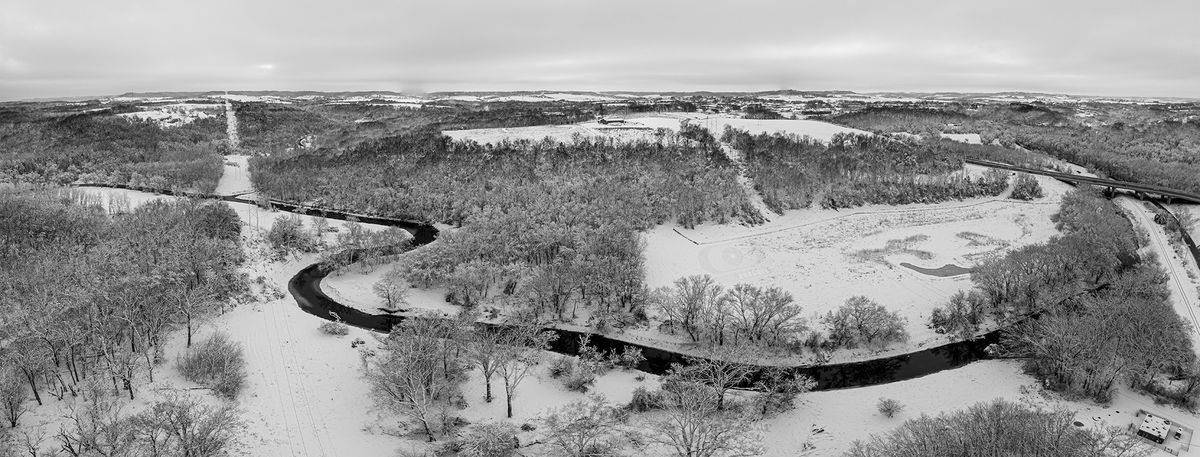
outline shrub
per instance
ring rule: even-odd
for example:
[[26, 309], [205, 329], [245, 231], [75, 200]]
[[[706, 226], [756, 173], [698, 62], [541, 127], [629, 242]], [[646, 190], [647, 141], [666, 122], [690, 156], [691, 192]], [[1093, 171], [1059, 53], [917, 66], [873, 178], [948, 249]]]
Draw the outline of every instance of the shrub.
[[325, 334], [337, 336], [343, 336], [349, 334], [349, 329], [347, 325], [337, 321], [328, 321], [321, 324], [319, 328]]
[[505, 422], [491, 422], [472, 425], [457, 439], [458, 445], [458, 455], [469, 457], [505, 457], [514, 455], [517, 445], [517, 428], [512, 424]]
[[579, 369], [565, 379], [564, 380], [564, 384], [568, 390], [582, 392], [587, 392], [594, 383], [597, 375], [591, 370], [587, 369]]
[[936, 332], [956, 335], [962, 338], [968, 337], [978, 329], [988, 306], [986, 297], [977, 290], [972, 290], [969, 294], [961, 291], [955, 294], [946, 306], [933, 308], [930, 318], [930, 325]]
[[627, 369], [633, 369], [646, 360], [640, 348], [625, 346], [622, 352], [616, 362], [618, 365]]
[[553, 360], [548, 367], [549, 373], [552, 378], [558, 378], [572, 374], [576, 370], [574, 358], [567, 356], [562, 356]]
[[244, 385], [246, 376], [243, 350], [240, 344], [230, 341], [226, 334], [217, 333], [187, 352], [177, 363], [179, 371], [188, 380], [210, 387], [215, 393], [230, 399], [235, 399]]
[[897, 413], [904, 409], [904, 405], [900, 404], [897, 400], [881, 397], [877, 405], [878, 411], [886, 417], [891, 418]]
[[318, 243], [309, 231], [304, 230], [302, 221], [296, 214], [288, 217], [276, 218], [267, 234], [267, 240], [274, 251], [278, 254], [285, 254], [293, 249], [302, 252], [315, 252]]
[[1011, 195], [1011, 199], [1024, 200], [1031, 200], [1043, 197], [1043, 192], [1037, 179], [1030, 174], [1020, 173], [1017, 176], [1013, 191]]
[[628, 406], [629, 409], [636, 412], [643, 412], [653, 410], [661, 407], [662, 403], [662, 394], [658, 391], [652, 391], [643, 386], [639, 386], [633, 391], [633, 395]]

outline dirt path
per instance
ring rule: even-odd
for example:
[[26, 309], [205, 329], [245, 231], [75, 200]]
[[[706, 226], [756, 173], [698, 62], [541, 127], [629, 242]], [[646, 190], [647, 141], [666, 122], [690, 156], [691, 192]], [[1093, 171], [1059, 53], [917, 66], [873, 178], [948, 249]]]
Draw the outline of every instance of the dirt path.
[[755, 189], [753, 180], [747, 174], [747, 167], [744, 160], [742, 159], [739, 151], [722, 142], [720, 145], [723, 152], [729, 159], [735, 163], [739, 171], [738, 182], [742, 187], [752, 206], [761, 214], [765, 221], [769, 222], [771, 218], [778, 215], [778, 214], [768, 208], [759, 192]]

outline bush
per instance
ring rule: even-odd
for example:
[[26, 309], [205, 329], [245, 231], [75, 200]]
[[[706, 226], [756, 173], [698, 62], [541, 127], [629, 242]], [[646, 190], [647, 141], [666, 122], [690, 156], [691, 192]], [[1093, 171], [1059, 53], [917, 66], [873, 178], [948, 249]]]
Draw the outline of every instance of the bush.
[[304, 230], [302, 221], [298, 215], [276, 218], [267, 234], [267, 240], [274, 251], [278, 254], [285, 254], [293, 250], [297, 250], [301, 252], [315, 252], [318, 243], [311, 233]]
[[930, 326], [938, 333], [957, 335], [962, 338], [967, 338], [977, 330], [983, 319], [985, 312], [988, 307], [987, 298], [977, 290], [972, 290], [969, 294], [961, 291], [954, 295], [946, 306], [933, 308], [930, 318]]
[[209, 387], [216, 393], [229, 399], [235, 399], [244, 385], [246, 376], [243, 350], [240, 344], [230, 341], [226, 334], [217, 333], [187, 352], [177, 363], [179, 371], [186, 379]]
[[1015, 182], [1013, 191], [1010, 198], [1014, 199], [1027, 201], [1043, 197], [1043, 191], [1037, 179], [1032, 175], [1024, 173], [1019, 173]]
[[621, 354], [617, 359], [616, 363], [620, 366], [626, 369], [633, 369], [646, 360], [640, 348], [625, 346]]
[[337, 336], [346, 336], [349, 332], [349, 328], [347, 325], [337, 321], [328, 321], [321, 324], [319, 328], [325, 334]]
[[592, 371], [588, 369], [580, 369], [563, 380], [564, 384], [567, 389], [580, 392], [587, 392], [594, 383], [597, 375]]
[[904, 409], [904, 405], [900, 404], [897, 400], [881, 397], [877, 405], [878, 411], [886, 417], [891, 418], [897, 413]]
[[635, 412], [644, 412], [660, 408], [662, 404], [662, 393], [657, 391], [652, 391], [643, 386], [639, 386], [633, 391], [633, 395], [627, 408]]
[[458, 455], [469, 457], [505, 457], [514, 455], [517, 445], [517, 428], [512, 424], [505, 422], [492, 422], [472, 425], [457, 440]]
[[553, 360], [550, 364], [548, 369], [551, 377], [556, 379], [574, 373], [576, 367], [575, 364], [574, 358], [567, 356], [562, 356]]

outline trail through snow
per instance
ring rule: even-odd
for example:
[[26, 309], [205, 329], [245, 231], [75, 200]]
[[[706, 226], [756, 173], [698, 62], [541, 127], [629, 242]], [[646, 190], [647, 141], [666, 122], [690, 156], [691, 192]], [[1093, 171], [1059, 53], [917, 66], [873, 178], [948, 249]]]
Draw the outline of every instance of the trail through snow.
[[740, 152], [723, 142], [720, 145], [723, 153], [738, 166], [739, 174], [737, 180], [743, 189], [752, 206], [761, 214], [765, 221], [769, 222], [771, 218], [778, 215], [767, 207], [760, 193], [755, 189], [754, 182], [748, 174], [748, 168], [745, 162], [742, 158]]
[[236, 116], [236, 111], [229, 100], [225, 101], [227, 125], [227, 130], [228, 140], [232, 148], [236, 149], [240, 147], [240, 140], [238, 132], [238, 122]]

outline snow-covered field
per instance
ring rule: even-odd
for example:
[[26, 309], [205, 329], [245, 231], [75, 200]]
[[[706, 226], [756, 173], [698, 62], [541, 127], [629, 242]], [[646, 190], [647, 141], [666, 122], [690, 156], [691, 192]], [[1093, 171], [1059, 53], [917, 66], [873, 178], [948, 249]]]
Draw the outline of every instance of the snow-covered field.
[[653, 139], [655, 130], [662, 127], [677, 132], [681, 121], [686, 120], [707, 128], [719, 137], [726, 126], [749, 131], [753, 134], [764, 133], [788, 133], [808, 136], [826, 143], [835, 133], [868, 133], [856, 129], [814, 120], [767, 120], [743, 119], [725, 116], [690, 113], [660, 113], [652, 115], [613, 116], [627, 121], [622, 125], [611, 124], [604, 125], [594, 121], [565, 125], [552, 125], [525, 127], [460, 130], [444, 131], [446, 135], [456, 140], [472, 140], [482, 144], [518, 139], [539, 140], [548, 137], [560, 142], [569, 142], [576, 136], [588, 137], [607, 136], [624, 140]]
[[[811, 320], [842, 305], [850, 296], [863, 295], [908, 318], [909, 343], [890, 347], [886, 353], [906, 352], [947, 340], [926, 327], [932, 307], [944, 305], [955, 292], [971, 288], [969, 276], [933, 277], [900, 266], [901, 261], [925, 268], [937, 268], [951, 263], [968, 269], [986, 257], [1031, 244], [1042, 243], [1057, 233], [1048, 217], [1057, 211], [1060, 198], [1070, 187], [1051, 179], [1039, 178], [1048, 196], [1033, 202], [1018, 202], [997, 197], [931, 205], [871, 206], [837, 211], [814, 209], [791, 211], [761, 226], [705, 225], [692, 230], [660, 225], [646, 233], [647, 284], [651, 287], [668, 286], [675, 280], [688, 275], [710, 275], [727, 287], [740, 283], [779, 287], [792, 294]], [[834, 360], [869, 358], [881, 355], [860, 350], [838, 352]]]
[[217, 113], [223, 110], [223, 106], [212, 104], [180, 103], [171, 104], [148, 107], [142, 111], [120, 114], [119, 116], [128, 119], [133, 119], [153, 121], [161, 127], [172, 127], [187, 124], [197, 120], [216, 117]]
[[942, 133], [940, 137], [964, 143], [973, 144], [983, 144], [979, 133], [962, 134], [946, 133]]

